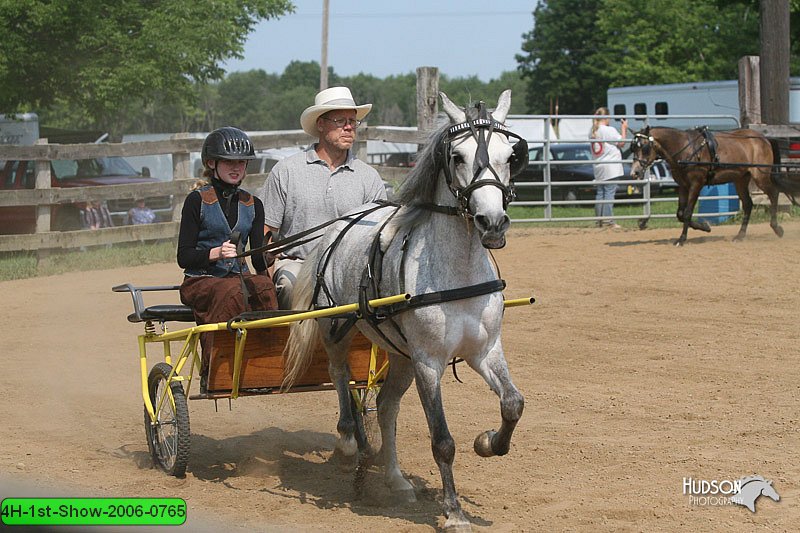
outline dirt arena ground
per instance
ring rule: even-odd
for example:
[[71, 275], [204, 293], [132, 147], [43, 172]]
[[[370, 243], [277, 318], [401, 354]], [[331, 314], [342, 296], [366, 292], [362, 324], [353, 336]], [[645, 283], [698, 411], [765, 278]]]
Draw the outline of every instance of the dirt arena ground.
[[[455, 476], [464, 509], [478, 531], [790, 531], [800, 524], [799, 400], [800, 222], [788, 221], [784, 239], [777, 239], [766, 224], [752, 225], [746, 242], [733, 243], [736, 227], [715, 227], [710, 235], [694, 232], [683, 249], [671, 245], [679, 230], [512, 229], [507, 248], [496, 254], [511, 298], [536, 295], [536, 305], [506, 311], [504, 345], [512, 376], [526, 398], [526, 409], [507, 457], [482, 459], [471, 450], [476, 434], [499, 425], [499, 402], [475, 373], [461, 369], [462, 385], [448, 373], [443, 385], [448, 421], [457, 444]], [[240, 399], [229, 410], [227, 402], [190, 401], [192, 447], [187, 478], [177, 480], [151, 468], [143, 429], [136, 341], [140, 328], [124, 320], [131, 307], [129, 295], [110, 292], [114, 284], [162, 285], [180, 282], [177, 266], [166, 264], [0, 283], [2, 332], [0, 496], [182, 497], [188, 502], [189, 520], [182, 531], [433, 531], [442, 526], [440, 479], [431, 455], [423, 414], [413, 386], [405, 398], [398, 426], [401, 467], [417, 489], [418, 503], [393, 505], [377, 474], [369, 473], [367, 496], [355, 502], [350, 477], [331, 461], [336, 421], [335, 397], [329, 392]], [[755, 474], [771, 479], [781, 499], [758, 498], [755, 514], [741, 506], [693, 505], [683, 491], [683, 479], [726, 480]]]

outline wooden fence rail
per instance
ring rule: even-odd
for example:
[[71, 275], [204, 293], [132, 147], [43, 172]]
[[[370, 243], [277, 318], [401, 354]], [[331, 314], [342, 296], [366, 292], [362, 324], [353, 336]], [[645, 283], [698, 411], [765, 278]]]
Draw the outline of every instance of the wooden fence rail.
[[[40, 219], [47, 222], [37, 225], [49, 229], [49, 210], [52, 205], [144, 197], [173, 196], [172, 222], [87, 230], [55, 232], [39, 229], [35, 234], [17, 235], [0, 235], [0, 252], [67, 249], [104, 244], [177, 238], [182, 201], [197, 181], [191, 174], [190, 153], [201, 151], [203, 138], [184, 138], [179, 134], [168, 140], [121, 143], [83, 144], [39, 144], [31, 146], [0, 145], [0, 161], [24, 160], [42, 162], [63, 159], [88, 159], [102, 157], [121, 157], [171, 154], [173, 162], [173, 180], [166, 182], [62, 188], [50, 188], [50, 165], [37, 165], [42, 176], [37, 177], [35, 189], [0, 190], [0, 207], [37, 206]], [[362, 128], [355, 148], [361, 159], [366, 160], [366, 140], [406, 143], [419, 143], [424, 141], [416, 128], [368, 126]], [[307, 145], [314, 140], [301, 130], [254, 133], [250, 136], [256, 150]], [[243, 187], [256, 194], [266, 180], [267, 174], [252, 174], [246, 178]], [[401, 181], [407, 173], [407, 168], [381, 168], [383, 178], [393, 182]]]

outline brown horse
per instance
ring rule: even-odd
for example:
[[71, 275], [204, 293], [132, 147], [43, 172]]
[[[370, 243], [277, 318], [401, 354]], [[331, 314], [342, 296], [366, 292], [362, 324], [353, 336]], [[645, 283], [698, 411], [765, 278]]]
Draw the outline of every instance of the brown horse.
[[684, 130], [649, 126], [635, 134], [631, 147], [634, 160], [630, 175], [635, 179], [641, 179], [645, 171], [659, 156], [668, 163], [678, 187], [679, 202], [676, 216], [683, 224], [683, 230], [675, 245], [680, 246], [685, 243], [689, 227], [710, 233], [710, 227], [706, 221], [693, 221], [692, 216], [702, 186], [733, 182], [742, 205], [743, 215], [740, 229], [734, 240], [742, 240], [745, 236], [753, 205], [749, 192], [749, 184], [752, 179], [770, 200], [770, 225], [778, 237], [783, 237], [783, 230], [777, 221], [777, 204], [779, 192], [770, 177], [774, 165], [781, 162], [779, 152], [773, 149], [773, 144], [760, 133], [749, 129], [741, 129], [711, 133], [704, 129]]

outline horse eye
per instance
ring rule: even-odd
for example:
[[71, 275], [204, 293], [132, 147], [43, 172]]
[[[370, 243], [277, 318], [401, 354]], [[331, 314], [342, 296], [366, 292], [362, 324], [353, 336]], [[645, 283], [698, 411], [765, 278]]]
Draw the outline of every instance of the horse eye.
[[460, 165], [464, 163], [464, 159], [461, 155], [456, 153], [457, 154], [453, 154], [452, 159], [455, 165]]

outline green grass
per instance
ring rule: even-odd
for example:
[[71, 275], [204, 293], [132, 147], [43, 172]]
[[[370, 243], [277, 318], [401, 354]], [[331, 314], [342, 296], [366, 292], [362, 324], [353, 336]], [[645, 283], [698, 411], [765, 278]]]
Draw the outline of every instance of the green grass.
[[159, 242], [157, 243], [132, 243], [118, 244], [108, 247], [104, 246], [96, 247], [82, 251], [53, 251], [39, 260], [35, 252], [17, 252], [0, 254], [0, 281], [55, 275], [69, 272], [89, 270], [101, 270], [147, 264], [176, 262], [176, 245], [172, 242]]
[[[679, 228], [683, 226], [675, 216], [677, 209], [677, 201], [653, 203], [651, 209], [652, 214], [670, 215], [665, 218], [651, 218], [647, 223], [647, 228]], [[617, 223], [624, 227], [631, 228], [638, 228], [638, 219], [642, 217], [643, 210], [641, 205], [630, 204], [614, 206], [614, 217], [632, 216], [637, 217], [632, 219], [617, 218]], [[552, 218], [594, 217], [594, 209], [592, 205], [570, 207], [553, 207]], [[515, 227], [579, 227], [591, 228], [595, 226], [596, 222], [592, 220], [586, 221], [571, 221], [556, 220], [549, 222], [514, 223]], [[544, 207], [511, 206], [508, 210], [509, 216], [513, 219], [544, 218]], [[750, 223], [768, 223], [770, 218], [768, 208], [764, 206], [757, 206], [752, 210]], [[792, 205], [788, 210], [779, 213], [779, 220], [800, 217], [800, 208]], [[741, 212], [725, 221], [720, 225], [739, 225], [741, 221]]]

